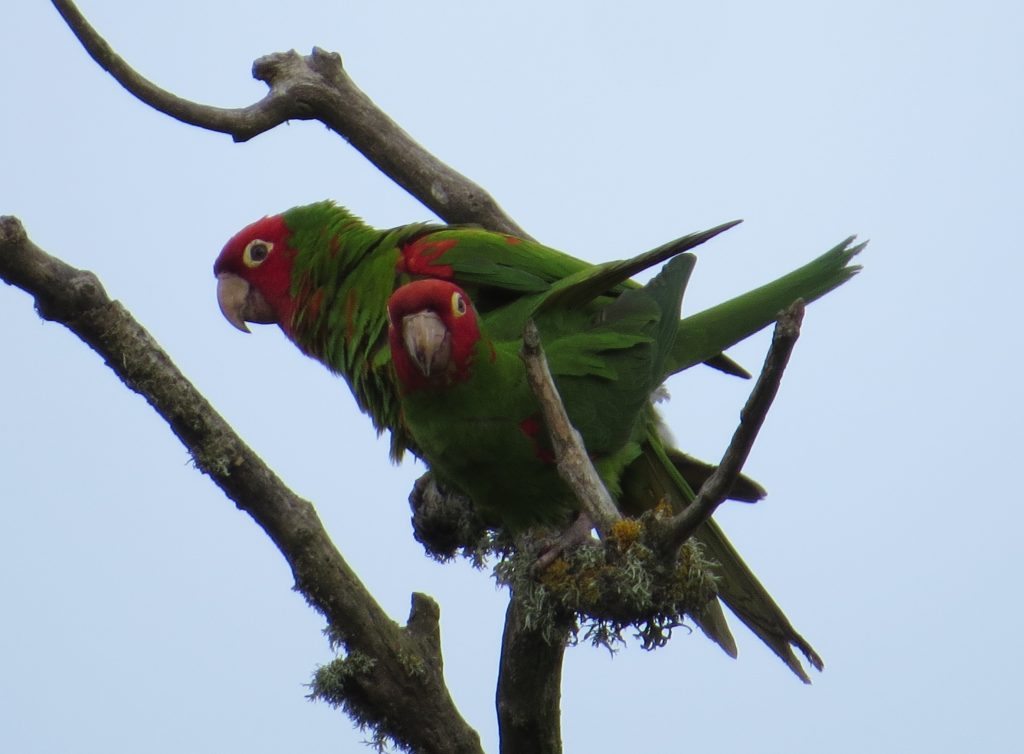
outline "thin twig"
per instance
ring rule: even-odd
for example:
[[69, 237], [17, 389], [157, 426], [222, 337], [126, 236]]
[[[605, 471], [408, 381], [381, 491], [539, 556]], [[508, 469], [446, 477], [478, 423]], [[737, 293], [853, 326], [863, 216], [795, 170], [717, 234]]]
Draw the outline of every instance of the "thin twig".
[[799, 335], [805, 307], [804, 302], [799, 299], [780, 315], [775, 328], [772, 343], [757, 381], [741, 413], [740, 422], [718, 467], [700, 488], [694, 501], [668, 523], [665, 550], [674, 558], [682, 544], [705, 522], [711, 517], [718, 506], [723, 501], [738, 478], [764, 421], [778, 391], [784, 371]]
[[294, 51], [267, 55], [253, 63], [253, 77], [266, 83], [270, 90], [260, 101], [244, 108], [220, 108], [192, 102], [166, 91], [136, 72], [92, 27], [71, 0], [52, 0], [53, 4], [91, 57], [129, 92], [149, 106], [187, 124], [231, 135], [235, 141], [246, 141], [289, 120], [319, 120], [348, 141], [384, 173], [448, 223], [473, 223], [496, 231], [529, 238], [484, 189], [433, 156], [370, 100], [345, 73], [340, 55], [314, 48], [311, 55], [303, 56]]
[[613, 524], [621, 519], [621, 515], [590, 460], [579, 433], [571, 424], [551, 376], [535, 324], [530, 319], [524, 330], [522, 353], [530, 386], [541, 407], [553, 446], [558, 470], [561, 477], [574, 492], [584, 511], [590, 518], [603, 539]]
[[[169, 357], [119, 302], [110, 300], [95, 274], [74, 268], [42, 251], [28, 238], [21, 223], [14, 217], [0, 217], [0, 278], [32, 294], [41, 317], [62, 323], [94, 349], [129, 388], [143, 396], [169, 425], [188, 450], [198, 468], [206, 474], [269, 535], [291, 566], [298, 591], [328, 619], [332, 635], [350, 655], [364, 660], [348, 678], [346, 691], [357, 701], [361, 720], [416, 751], [481, 753], [479, 737], [460, 716], [444, 684], [438, 627], [438, 607], [428, 596], [415, 594], [408, 624], [403, 629], [388, 617], [333, 545], [312, 505], [292, 492], [240, 438], [178, 370]], [[411, 674], [410, 662], [419, 669]]]
[[138, 73], [100, 36], [70, 0], [52, 0], [53, 4], [91, 57], [130, 93], [149, 106], [179, 121], [206, 129], [230, 134], [237, 141], [245, 141], [290, 119], [303, 117], [295, 111], [295, 100], [282, 88], [274, 88], [259, 102], [244, 108], [222, 108], [200, 104], [180, 97], [161, 88]]

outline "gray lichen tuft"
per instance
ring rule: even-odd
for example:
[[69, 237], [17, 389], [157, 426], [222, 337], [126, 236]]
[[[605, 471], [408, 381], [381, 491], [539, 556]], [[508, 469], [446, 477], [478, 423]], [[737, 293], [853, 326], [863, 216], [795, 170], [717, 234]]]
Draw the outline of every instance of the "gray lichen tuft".
[[613, 650], [616, 645], [624, 643], [623, 632], [630, 628], [646, 650], [663, 646], [669, 639], [674, 628], [685, 625], [686, 615], [702, 611], [716, 593], [716, 580], [700, 546], [692, 540], [683, 546], [675, 563], [670, 565], [657, 556], [651, 544], [660, 532], [661, 512], [649, 512], [639, 519], [625, 519], [615, 524], [604, 544], [587, 544], [559, 557], [538, 576], [533, 569], [537, 553], [532, 551], [506, 555], [495, 567], [495, 576], [499, 582], [510, 586], [522, 604], [526, 627], [540, 630], [548, 641], [557, 641], [567, 626], [573, 637]]
[[193, 446], [189, 450], [193, 464], [196, 468], [212, 477], [227, 477], [231, 475], [231, 471], [234, 466], [241, 462], [240, 455], [237, 445], [230, 437], [215, 434], [204, 443]]
[[373, 682], [370, 677], [376, 665], [376, 660], [357, 652], [353, 652], [316, 669], [309, 687], [311, 691], [306, 697], [311, 700], [323, 701], [335, 708], [340, 708], [352, 719], [360, 730], [369, 734], [371, 738], [366, 742], [378, 752], [405, 748], [388, 731], [388, 720], [380, 714], [379, 706], [367, 703], [362, 685]]

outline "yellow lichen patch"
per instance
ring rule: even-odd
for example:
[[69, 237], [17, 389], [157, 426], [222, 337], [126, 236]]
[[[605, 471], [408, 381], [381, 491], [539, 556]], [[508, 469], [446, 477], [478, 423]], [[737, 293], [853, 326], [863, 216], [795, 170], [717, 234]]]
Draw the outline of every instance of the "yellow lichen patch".
[[663, 519], [670, 518], [675, 514], [669, 499], [662, 497], [654, 509], [655, 518], [660, 520]]
[[639, 539], [642, 532], [642, 526], [641, 522], [635, 519], [627, 518], [623, 518], [613, 524], [610, 532], [610, 536], [617, 544], [621, 550], [626, 550]]
[[564, 585], [566, 581], [570, 578], [570, 565], [564, 558], [559, 557], [544, 569], [539, 578], [540, 582], [549, 588], [556, 589]]

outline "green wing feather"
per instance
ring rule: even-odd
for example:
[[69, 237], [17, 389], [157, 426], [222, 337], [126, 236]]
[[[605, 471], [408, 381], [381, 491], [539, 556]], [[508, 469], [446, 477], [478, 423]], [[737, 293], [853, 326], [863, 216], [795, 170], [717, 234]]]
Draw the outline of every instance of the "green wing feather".
[[[588, 450], [596, 454], [611, 453], [635, 437], [637, 424], [650, 402], [650, 395], [661, 383], [662, 365], [672, 346], [683, 294], [695, 262], [693, 255], [683, 254], [671, 261], [644, 288], [630, 289], [614, 300], [599, 296], [592, 301], [606, 302], [592, 315], [586, 326], [575, 330], [565, 330], [562, 318], [557, 318], [558, 329], [549, 321], [551, 309], [539, 310], [537, 321], [553, 375], [570, 417], [586, 439]], [[569, 312], [586, 311], [586, 301], [571, 297], [563, 300], [572, 302]], [[586, 281], [580, 283], [596, 294], [599, 290]]]
[[[687, 235], [627, 260], [617, 261], [596, 265], [555, 282], [549, 289], [542, 301], [538, 303], [536, 313], [548, 308], [562, 307], [566, 309], [588, 303], [600, 295], [612, 291], [638, 273], [704, 243], [741, 222], [737, 220], [707, 230]], [[636, 290], [639, 286], [632, 282], [630, 288]]]
[[[431, 241], [443, 242], [450, 241], [456, 242], [433, 261], [436, 266], [450, 266], [455, 272], [454, 278], [459, 285], [470, 293], [482, 287], [487, 293], [526, 294], [546, 291], [552, 283], [591, 267], [589, 263], [532, 241], [524, 240], [476, 228], [450, 227], [430, 232]], [[487, 308], [488, 302], [486, 298], [477, 305]]]

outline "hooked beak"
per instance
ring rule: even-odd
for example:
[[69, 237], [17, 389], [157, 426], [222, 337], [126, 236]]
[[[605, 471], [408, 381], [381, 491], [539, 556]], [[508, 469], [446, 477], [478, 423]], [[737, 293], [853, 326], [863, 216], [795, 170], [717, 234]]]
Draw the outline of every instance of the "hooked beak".
[[269, 304], [260, 292], [252, 288], [247, 281], [231, 273], [223, 272], [218, 274], [217, 297], [222, 314], [235, 328], [247, 333], [251, 332], [245, 322], [265, 324], [277, 323], [276, 316]]
[[402, 338], [407, 353], [425, 377], [429, 378], [433, 374], [444, 372], [449, 364], [451, 354], [450, 333], [436, 313], [426, 310], [405, 316], [402, 320]]

